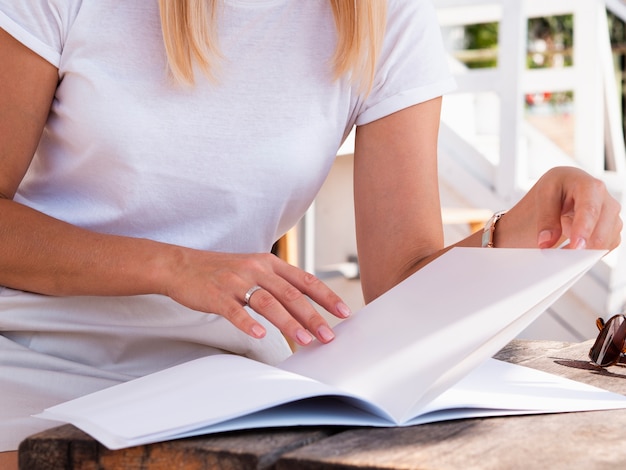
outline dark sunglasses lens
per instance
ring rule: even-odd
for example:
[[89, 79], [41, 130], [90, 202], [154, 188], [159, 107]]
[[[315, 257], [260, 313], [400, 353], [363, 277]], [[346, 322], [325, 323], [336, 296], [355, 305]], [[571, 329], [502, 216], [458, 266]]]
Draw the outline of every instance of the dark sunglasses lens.
[[603, 367], [612, 365], [618, 362], [626, 340], [626, 321], [624, 315], [616, 315], [607, 321], [591, 349], [589, 355], [590, 360], [598, 365]]

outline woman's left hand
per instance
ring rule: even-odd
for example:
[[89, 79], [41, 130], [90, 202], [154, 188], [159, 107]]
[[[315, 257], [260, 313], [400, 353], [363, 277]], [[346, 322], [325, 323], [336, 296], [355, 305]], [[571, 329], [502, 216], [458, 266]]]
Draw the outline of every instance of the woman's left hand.
[[600, 180], [579, 169], [572, 167], [556, 167], [545, 173], [529, 191], [498, 223], [496, 234], [496, 247], [530, 247], [549, 248], [556, 247], [568, 239], [565, 248], [578, 249], [613, 249], [619, 245], [623, 223], [620, 217], [621, 206], [619, 202], [610, 195], [604, 183]]

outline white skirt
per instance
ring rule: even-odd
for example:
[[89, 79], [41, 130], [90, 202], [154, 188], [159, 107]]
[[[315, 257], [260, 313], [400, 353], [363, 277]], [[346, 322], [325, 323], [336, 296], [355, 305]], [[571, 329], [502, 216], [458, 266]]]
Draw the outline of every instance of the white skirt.
[[280, 332], [261, 317], [249, 310], [268, 330], [266, 337], [259, 341], [243, 333], [221, 316], [201, 313], [185, 308], [165, 296], [151, 295], [128, 297], [49, 297], [0, 287], [0, 451], [16, 450], [22, 440], [32, 434], [61, 424], [31, 417], [46, 408], [70, 399], [206, 355], [232, 353], [275, 365], [290, 355], [290, 348]]

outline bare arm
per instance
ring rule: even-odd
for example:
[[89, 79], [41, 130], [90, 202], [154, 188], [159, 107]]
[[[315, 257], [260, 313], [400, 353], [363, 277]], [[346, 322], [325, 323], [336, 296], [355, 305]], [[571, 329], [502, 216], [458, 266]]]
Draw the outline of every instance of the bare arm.
[[441, 219], [437, 170], [437, 139], [441, 102], [439, 98], [403, 110], [358, 128], [355, 145], [355, 202], [357, 241], [365, 301], [370, 301], [409, 275], [421, 260], [438, 252], [443, 248], [443, 231]]
[[25, 290], [55, 295], [74, 294], [134, 294], [151, 292], [153, 281], [137, 273], [137, 266], [142, 265], [156, 275], [158, 271], [157, 261], [152, 254], [150, 242], [106, 236], [86, 231], [46, 216], [12, 201], [14, 195], [32, 159], [44, 127], [57, 85], [58, 73], [55, 67], [16, 41], [4, 31], [0, 29], [0, 84], [0, 101], [1, 105], [0, 120], [0, 221], [0, 284]]
[[270, 254], [237, 255], [202, 251], [141, 239], [95, 233], [50, 217], [13, 201], [14, 195], [32, 159], [46, 121], [57, 85], [57, 69], [0, 30], [0, 182], [0, 285], [50, 295], [132, 295], [153, 293], [167, 295], [184, 305], [199, 311], [221, 314], [242, 330], [255, 337], [263, 337], [265, 329], [245, 311], [243, 299], [247, 290], [256, 284], [263, 287], [251, 300], [252, 307], [280, 328], [286, 336], [301, 344], [309, 344], [313, 335], [323, 342], [331, 341], [332, 335], [325, 320], [311, 306], [305, 296], [310, 297], [330, 312], [343, 318], [349, 312], [339, 297], [313, 276], [285, 263]]

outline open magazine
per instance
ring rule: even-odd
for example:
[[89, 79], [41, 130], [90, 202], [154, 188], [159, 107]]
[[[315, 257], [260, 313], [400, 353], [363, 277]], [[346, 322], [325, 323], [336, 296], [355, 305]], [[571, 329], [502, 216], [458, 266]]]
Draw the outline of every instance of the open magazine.
[[46, 409], [39, 417], [72, 423], [112, 449], [228, 430], [301, 425], [403, 426], [451, 419], [484, 416], [626, 408], [624, 396], [534, 370], [489, 359], [551, 305], [606, 253], [601, 251], [564, 250], [454, 248], [335, 327], [336, 339], [328, 345], [314, 344], [300, 350], [276, 367], [235, 355], [218, 355], [198, 359]]

